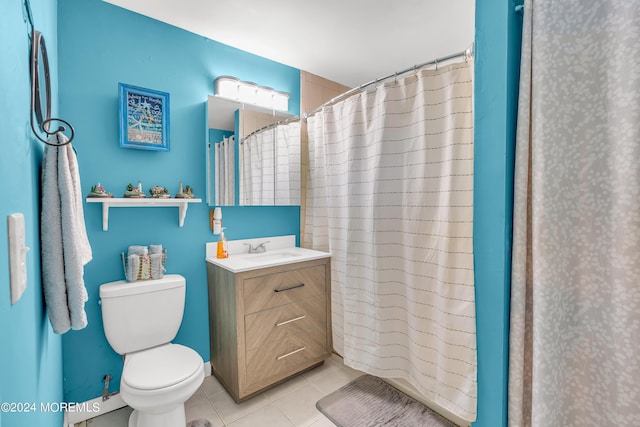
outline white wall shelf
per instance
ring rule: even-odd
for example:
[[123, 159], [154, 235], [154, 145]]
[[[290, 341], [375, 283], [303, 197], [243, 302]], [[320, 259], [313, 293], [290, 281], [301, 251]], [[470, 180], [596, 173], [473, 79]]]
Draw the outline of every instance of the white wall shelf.
[[179, 226], [183, 227], [189, 203], [201, 203], [202, 199], [178, 199], [172, 198], [168, 199], [150, 198], [86, 198], [86, 203], [102, 203], [102, 213], [103, 231], [108, 231], [109, 213], [110, 207], [179, 207]]

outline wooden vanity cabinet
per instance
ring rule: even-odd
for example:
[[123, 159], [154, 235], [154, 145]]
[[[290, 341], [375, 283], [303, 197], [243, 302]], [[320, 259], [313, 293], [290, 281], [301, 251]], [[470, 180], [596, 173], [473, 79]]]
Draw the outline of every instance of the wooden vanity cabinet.
[[261, 391], [320, 364], [331, 355], [330, 258], [313, 260], [235, 273], [211, 263], [207, 263], [208, 288], [209, 292], [210, 341], [212, 372], [237, 402], [241, 401]]

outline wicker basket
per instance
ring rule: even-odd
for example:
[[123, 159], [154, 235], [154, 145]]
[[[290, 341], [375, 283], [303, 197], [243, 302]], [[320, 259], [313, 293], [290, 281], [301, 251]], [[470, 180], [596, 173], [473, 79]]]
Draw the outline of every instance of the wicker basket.
[[121, 257], [123, 265], [124, 270], [125, 278], [128, 282], [133, 282], [141, 280], [147, 280], [158, 279], [162, 278], [165, 270], [164, 265], [165, 267], [167, 252], [164, 248], [161, 254], [161, 268], [159, 274], [156, 275], [156, 277], [152, 277], [151, 264], [151, 254], [147, 255], [140, 256], [140, 265], [136, 277], [132, 278], [127, 276], [128, 266], [128, 259], [124, 252], [121, 252]]

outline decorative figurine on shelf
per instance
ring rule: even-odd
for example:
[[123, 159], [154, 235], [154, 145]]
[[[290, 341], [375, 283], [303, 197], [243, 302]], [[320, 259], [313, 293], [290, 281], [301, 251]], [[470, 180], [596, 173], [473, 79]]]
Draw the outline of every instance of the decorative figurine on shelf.
[[106, 192], [105, 188], [98, 182], [97, 184], [92, 186], [89, 194], [88, 197], [103, 198], [111, 198], [114, 196], [110, 193]]
[[170, 196], [167, 188], [154, 185], [154, 186], [150, 188], [149, 192], [151, 197], [154, 198], [170, 198]]
[[185, 186], [184, 191], [183, 189], [183, 185], [181, 181], [179, 184], [179, 191], [176, 195], [175, 198], [185, 198], [192, 199], [195, 197], [193, 193], [193, 188], [188, 185]]
[[146, 197], [143, 191], [142, 190], [142, 185], [140, 181], [139, 181], [137, 186], [133, 186], [132, 184], [128, 184], [125, 191], [124, 196], [126, 198], [144, 198]]

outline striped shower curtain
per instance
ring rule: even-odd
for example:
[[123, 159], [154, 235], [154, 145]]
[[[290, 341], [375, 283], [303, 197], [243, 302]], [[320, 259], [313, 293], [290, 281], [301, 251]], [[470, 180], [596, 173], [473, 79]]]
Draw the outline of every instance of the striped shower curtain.
[[275, 171], [276, 175], [275, 182], [275, 205], [300, 205], [301, 182], [300, 175], [301, 171], [300, 144], [300, 139], [301, 125], [300, 121], [278, 124], [274, 129], [275, 133]]
[[226, 137], [220, 142], [215, 144], [214, 167], [215, 178], [214, 180], [215, 206], [235, 205], [235, 183], [234, 148], [235, 138], [232, 136], [228, 138]]
[[430, 400], [468, 421], [475, 421], [477, 396], [474, 274], [472, 245], [473, 205], [473, 136], [472, 87], [473, 65], [465, 62], [430, 70], [419, 70], [402, 79], [395, 79], [323, 109], [308, 119], [309, 145], [309, 173], [307, 191], [304, 246], [330, 251], [332, 255], [332, 306], [334, 346], [348, 365], [380, 377], [405, 379]]
[[251, 134], [242, 140], [240, 147], [240, 197], [242, 205], [300, 205], [300, 121], [295, 121], [276, 125]]

